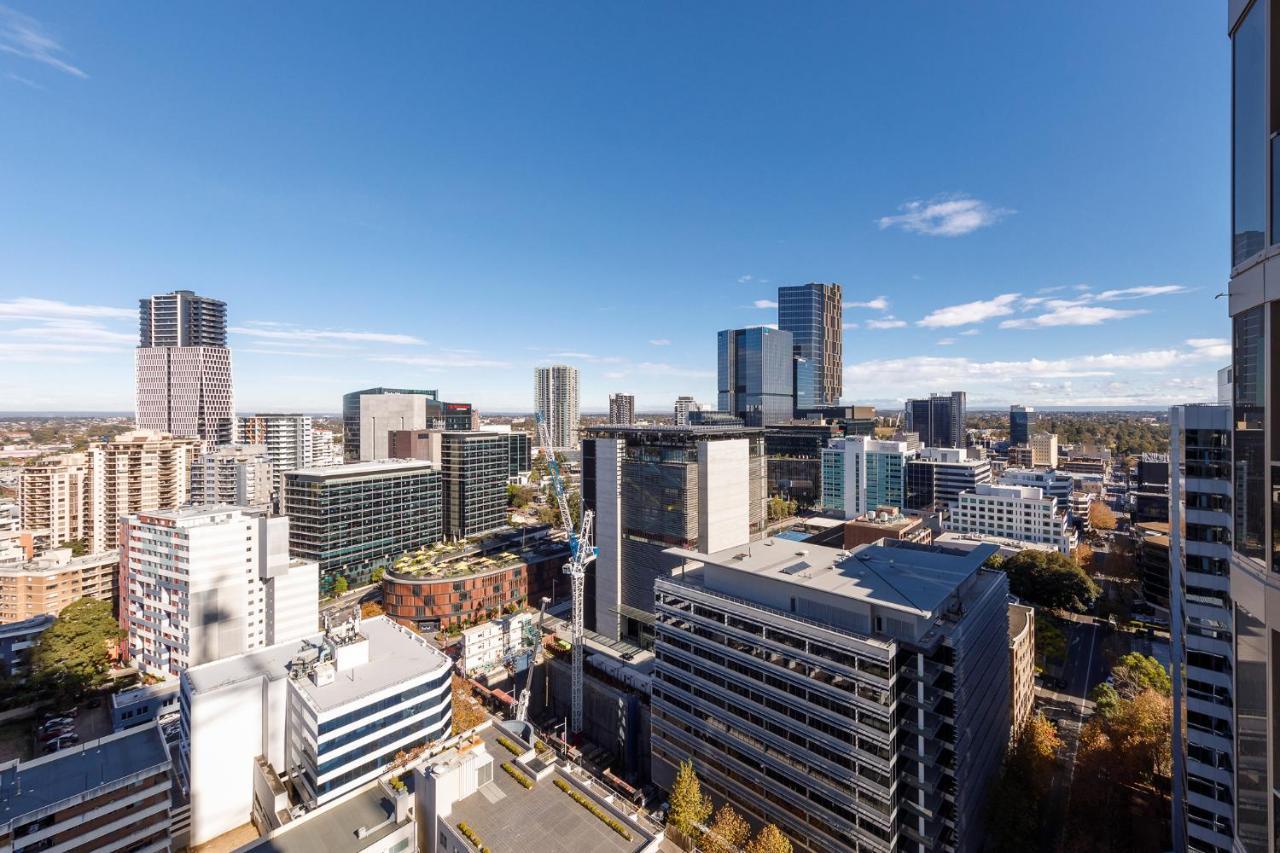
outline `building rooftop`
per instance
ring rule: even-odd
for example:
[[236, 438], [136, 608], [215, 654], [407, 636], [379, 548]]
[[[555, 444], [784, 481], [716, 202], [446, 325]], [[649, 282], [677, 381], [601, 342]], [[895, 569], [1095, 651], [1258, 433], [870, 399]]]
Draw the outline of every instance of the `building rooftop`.
[[170, 760], [158, 727], [147, 726], [89, 741], [25, 763], [12, 761], [0, 767], [0, 832], [14, 820], [150, 769], [168, 765]]
[[52, 625], [55, 620], [54, 616], [47, 614], [42, 614], [25, 620], [0, 625], [0, 638], [19, 637], [42, 632]]
[[380, 474], [402, 473], [416, 469], [429, 470], [438, 470], [438, 466], [426, 460], [408, 459], [385, 459], [380, 460], [319, 467], [302, 468], [285, 473], [289, 477], [305, 477], [318, 479], [331, 480]]
[[[395, 822], [395, 807], [380, 784], [375, 781], [351, 795], [285, 825], [271, 835], [239, 848], [237, 853], [278, 851], [284, 853], [356, 853], [373, 846], [382, 838], [396, 831], [403, 824]], [[363, 838], [357, 838], [356, 832], [363, 827], [369, 830]]]
[[532, 562], [537, 563], [560, 556], [568, 557], [569, 545], [563, 540], [541, 539], [522, 549], [515, 548], [489, 553], [458, 554], [456, 547], [442, 543], [407, 554], [398, 559], [394, 566], [394, 573], [398, 576], [406, 575], [424, 579], [445, 579], [467, 577], [511, 568]]
[[677, 425], [604, 425], [584, 427], [580, 430], [589, 437], [617, 436], [628, 435], [640, 438], [665, 439], [687, 437], [693, 438], [721, 436], [726, 437], [744, 437], [764, 434], [764, 428], [722, 424], [692, 424], [687, 426]]
[[1016, 639], [1023, 635], [1029, 624], [1033, 621], [1035, 609], [1027, 605], [1010, 603], [1008, 607], [1009, 627], [1008, 632], [1011, 640]]
[[[360, 633], [368, 640], [368, 662], [338, 673], [330, 684], [318, 685], [305, 675], [294, 680], [304, 698], [319, 712], [323, 713], [426, 672], [451, 666], [449, 659], [420, 636], [384, 617], [376, 617], [360, 621]], [[295, 657], [314, 660], [325, 635], [319, 632], [306, 638], [190, 668], [184, 673], [193, 694], [212, 691], [262, 675], [273, 681], [289, 677]]]
[[[577, 853], [583, 851], [629, 853], [644, 848], [652, 839], [632, 826], [631, 841], [626, 840], [556, 786], [553, 780], [565, 778], [559, 770], [526, 790], [498, 766], [512, 757], [496, 740], [503, 732], [494, 725], [482, 733], [484, 746], [494, 760], [493, 782], [454, 804], [449, 820], [454, 826], [463, 821], [473, 829], [486, 847], [494, 851], [526, 851], [530, 853]], [[592, 798], [603, 808], [599, 797]]]
[[892, 608], [920, 617], [933, 617], [964, 581], [978, 571], [986, 559], [997, 552], [995, 545], [984, 545], [968, 551], [894, 541], [859, 546], [851, 552], [835, 548], [809, 544], [798, 547], [796, 542], [770, 537], [758, 542], [727, 549], [708, 555], [680, 548], [666, 549], [668, 553], [706, 564], [727, 567], [776, 581]]

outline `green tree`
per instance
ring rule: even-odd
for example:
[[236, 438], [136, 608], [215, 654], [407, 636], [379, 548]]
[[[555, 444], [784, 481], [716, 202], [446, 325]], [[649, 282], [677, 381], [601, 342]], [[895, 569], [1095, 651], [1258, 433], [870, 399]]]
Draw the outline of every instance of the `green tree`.
[[1150, 689], [1164, 696], [1171, 696], [1171, 679], [1169, 674], [1155, 658], [1135, 652], [1130, 652], [1121, 657], [1112, 668], [1112, 674], [1115, 685], [1115, 691], [1122, 699], [1131, 699], [1143, 691]]
[[72, 553], [72, 558], [84, 557], [88, 552], [88, 546], [86, 540], [82, 539], [64, 541], [57, 546], [60, 549], [70, 549]]
[[381, 581], [385, 575], [385, 567], [379, 566], [374, 568], [371, 574], [371, 579], [375, 584]]
[[792, 853], [792, 844], [776, 825], [768, 822], [744, 848], [745, 853]]
[[709, 797], [702, 792], [699, 781], [691, 761], [682, 761], [671, 790], [668, 822], [681, 833], [690, 838], [696, 840], [700, 833], [700, 829], [712, 814], [713, 806]]
[[1010, 591], [1015, 595], [1041, 607], [1084, 612], [1099, 592], [1099, 588], [1071, 558], [1060, 553], [1028, 549], [1019, 552], [1004, 562], [1003, 569], [1008, 574]]
[[334, 594], [338, 596], [342, 595], [348, 592], [349, 588], [349, 582], [345, 576], [339, 575], [334, 581], [333, 588]]
[[747, 842], [750, 835], [750, 827], [747, 821], [729, 805], [725, 804], [718, 809], [700, 844], [700, 849], [714, 853], [737, 853]]
[[107, 681], [110, 668], [109, 646], [119, 642], [123, 634], [112, 614], [111, 603], [90, 598], [82, 598], [64, 607], [55, 622], [40, 636], [31, 658], [33, 676], [40, 686], [56, 694], [61, 699], [76, 701], [88, 691], [102, 686]]
[[1089, 697], [1095, 704], [1095, 713], [1108, 718], [1116, 713], [1120, 705], [1121, 699], [1114, 687], [1110, 684], [1103, 682], [1095, 686]]
[[1060, 661], [1064, 660], [1067, 646], [1065, 636], [1063, 632], [1049, 615], [1036, 610], [1035, 617], [1035, 638], [1036, 652], [1044, 661], [1053, 660]]

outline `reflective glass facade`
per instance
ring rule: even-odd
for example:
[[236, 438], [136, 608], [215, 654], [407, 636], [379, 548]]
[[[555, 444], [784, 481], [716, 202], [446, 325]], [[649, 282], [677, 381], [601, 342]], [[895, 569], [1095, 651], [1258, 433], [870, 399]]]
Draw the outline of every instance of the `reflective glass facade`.
[[1265, 242], [1267, 207], [1267, 140], [1266, 79], [1266, 10], [1264, 2], [1255, 2], [1238, 27], [1233, 38], [1232, 109], [1233, 233], [1232, 264], [1239, 264], [1261, 251]]
[[718, 335], [718, 409], [740, 417], [746, 426], [766, 426], [790, 420], [794, 413], [793, 372], [793, 336], [788, 332], [762, 327], [721, 331]]
[[839, 284], [809, 284], [779, 288], [778, 326], [780, 330], [790, 332], [793, 337], [794, 355], [807, 362], [808, 368], [798, 379], [796, 388], [797, 408], [836, 405], [842, 393], [842, 290]]

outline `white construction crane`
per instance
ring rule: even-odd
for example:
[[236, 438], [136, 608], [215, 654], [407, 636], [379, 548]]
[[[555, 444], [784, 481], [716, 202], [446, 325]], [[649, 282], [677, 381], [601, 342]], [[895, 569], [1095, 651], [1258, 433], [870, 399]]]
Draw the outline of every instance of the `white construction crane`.
[[583, 507], [579, 529], [575, 532], [563, 481], [550, 439], [545, 417], [539, 412], [537, 419], [539, 439], [546, 461], [561, 518], [561, 525], [568, 537], [571, 555], [563, 570], [570, 578], [572, 609], [570, 628], [571, 654], [571, 699], [570, 732], [576, 734], [581, 733], [583, 716], [584, 600], [585, 570], [588, 563], [595, 559], [598, 550], [592, 546], [593, 512]]

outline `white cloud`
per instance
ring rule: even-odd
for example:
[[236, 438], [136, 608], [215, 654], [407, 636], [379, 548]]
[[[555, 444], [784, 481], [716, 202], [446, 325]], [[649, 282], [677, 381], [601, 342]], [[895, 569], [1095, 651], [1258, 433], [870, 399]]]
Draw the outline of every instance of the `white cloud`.
[[962, 194], [938, 196], [928, 201], [920, 200], [909, 201], [899, 207], [901, 213], [882, 217], [877, 221], [881, 230], [896, 226], [908, 231], [927, 235], [952, 237], [961, 236], [991, 225], [1015, 211], [1009, 209], [993, 207], [985, 202]]
[[741, 276], [737, 279], [738, 283], [749, 283], [754, 280], [752, 275], [747, 274]]
[[1189, 288], [1179, 285], [1161, 285], [1159, 286], [1142, 286], [1104, 291], [1097, 294], [1095, 298], [1099, 301], [1107, 301], [1142, 298], [1161, 295], [1175, 294], [1188, 292]]
[[139, 313], [136, 308], [122, 308], [94, 305], [76, 305], [54, 300], [25, 297], [7, 301], [0, 301], [0, 317], [36, 320], [41, 320], [72, 317], [84, 317], [136, 319]]
[[95, 322], [86, 320], [68, 318], [46, 321], [40, 326], [16, 328], [4, 331], [3, 335], [7, 337], [26, 338], [38, 338], [45, 341], [67, 340], [73, 342], [89, 342], [128, 345], [136, 344], [138, 340], [137, 334], [112, 331]]
[[981, 300], [942, 308], [933, 311], [916, 324], [932, 328], [949, 327], [979, 323], [991, 318], [1012, 314], [1020, 294], [1012, 293], [1001, 295], [989, 300]]
[[651, 339], [649, 342], [650, 345], [655, 346], [668, 346], [672, 343], [669, 339], [661, 338], [656, 339]]
[[1199, 354], [1206, 358], [1227, 359], [1232, 356], [1231, 344], [1228, 339], [1205, 338], [1195, 338], [1186, 340], [1186, 344], [1191, 347]]
[[48, 33], [40, 22], [29, 16], [4, 6], [0, 6], [0, 52], [41, 63], [75, 77], [83, 79], [89, 77], [84, 71], [62, 58], [67, 53], [62, 45]]
[[889, 301], [883, 296], [879, 296], [871, 300], [862, 302], [856, 301], [843, 303], [843, 308], [859, 308], [884, 311], [889, 309]]
[[848, 330], [860, 328], [858, 322], [848, 322], [842, 324], [842, 330]]
[[402, 364], [432, 370], [441, 370], [447, 368], [511, 368], [511, 364], [504, 361], [480, 358], [472, 358], [461, 355], [443, 353], [438, 355], [412, 355], [372, 356], [367, 359], [372, 362]]
[[1091, 326], [1148, 313], [1144, 310], [1125, 310], [1081, 304], [1077, 302], [1051, 301], [1049, 310], [1045, 313], [1032, 317], [1008, 320], [999, 323], [1001, 329], [1032, 328], [1039, 328], [1061, 326]]
[[864, 324], [867, 329], [892, 329], [905, 327], [909, 324], [906, 321], [898, 319], [890, 315], [880, 319], [872, 319], [864, 321]]
[[753, 302], [754, 308], [765, 309], [778, 308], [778, 302], [766, 299], [758, 299]]
[[396, 344], [426, 344], [424, 340], [412, 335], [392, 333], [334, 330], [318, 330], [291, 328], [263, 327], [259, 324], [253, 326], [231, 327], [229, 333], [250, 337], [299, 343], [335, 340], [352, 342]]
[[958, 333], [963, 336], [976, 336], [981, 334], [981, 330], [977, 329], [968, 329]]
[[943, 338], [936, 341], [936, 346], [950, 346], [956, 344], [956, 338], [950, 337]]

